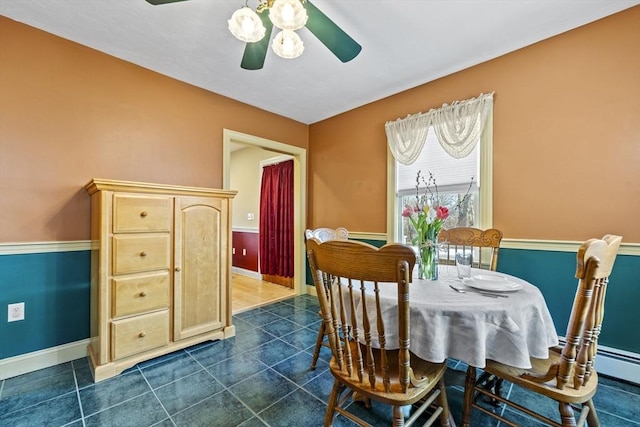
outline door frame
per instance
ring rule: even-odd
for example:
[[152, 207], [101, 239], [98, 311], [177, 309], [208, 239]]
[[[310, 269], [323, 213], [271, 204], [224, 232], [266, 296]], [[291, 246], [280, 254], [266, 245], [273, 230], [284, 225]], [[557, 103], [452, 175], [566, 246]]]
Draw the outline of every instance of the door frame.
[[265, 149], [279, 153], [292, 156], [294, 161], [294, 291], [297, 296], [306, 293], [306, 277], [305, 248], [303, 244], [303, 238], [306, 227], [306, 184], [307, 168], [306, 149], [259, 137], [223, 128], [223, 189], [230, 190], [230, 160], [232, 143], [241, 144]]

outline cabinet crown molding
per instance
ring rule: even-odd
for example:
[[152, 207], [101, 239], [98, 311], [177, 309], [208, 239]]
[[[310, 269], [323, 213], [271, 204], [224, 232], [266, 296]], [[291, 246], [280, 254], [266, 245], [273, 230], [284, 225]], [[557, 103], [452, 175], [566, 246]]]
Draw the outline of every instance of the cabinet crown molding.
[[227, 190], [198, 187], [193, 187], [142, 182], [126, 181], [94, 178], [85, 185], [86, 191], [91, 195], [99, 191], [115, 191], [136, 193], [157, 194], [167, 194], [184, 196], [213, 197], [232, 199], [238, 192], [234, 190]]

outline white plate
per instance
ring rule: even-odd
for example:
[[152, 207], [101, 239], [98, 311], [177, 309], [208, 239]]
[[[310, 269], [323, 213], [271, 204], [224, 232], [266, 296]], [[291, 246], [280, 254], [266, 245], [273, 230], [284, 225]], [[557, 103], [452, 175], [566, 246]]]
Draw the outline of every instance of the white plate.
[[497, 292], [513, 292], [522, 289], [522, 285], [518, 283], [513, 282], [508, 278], [504, 276], [492, 275], [476, 275], [468, 279], [463, 280], [466, 285], [473, 288], [483, 290]]

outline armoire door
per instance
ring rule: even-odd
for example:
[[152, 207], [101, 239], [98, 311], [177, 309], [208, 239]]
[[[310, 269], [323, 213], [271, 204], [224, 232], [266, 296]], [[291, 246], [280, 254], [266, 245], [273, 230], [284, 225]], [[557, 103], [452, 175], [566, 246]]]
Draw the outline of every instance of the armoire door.
[[228, 205], [226, 200], [211, 198], [189, 197], [178, 197], [175, 204], [174, 229], [174, 340], [179, 340], [224, 327], [225, 312], [223, 308], [226, 272], [228, 225], [224, 220], [227, 216]]

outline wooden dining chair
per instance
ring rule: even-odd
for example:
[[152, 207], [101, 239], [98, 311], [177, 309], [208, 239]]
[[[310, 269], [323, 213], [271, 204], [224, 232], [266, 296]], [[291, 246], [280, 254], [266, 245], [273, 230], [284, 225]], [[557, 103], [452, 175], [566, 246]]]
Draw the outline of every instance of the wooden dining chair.
[[503, 234], [500, 230], [493, 228], [483, 230], [471, 227], [458, 227], [456, 228], [444, 229], [440, 231], [438, 238], [441, 248], [440, 264], [455, 265], [455, 254], [458, 252], [467, 253], [472, 252], [472, 267], [487, 269], [495, 271], [497, 266], [499, 249]]
[[[472, 267], [494, 271], [497, 267], [499, 249], [503, 234], [500, 230], [493, 228], [483, 230], [471, 227], [456, 227], [441, 230], [438, 237], [440, 249], [439, 252], [439, 263], [447, 265], [455, 265], [455, 255], [459, 252], [472, 255]], [[498, 395], [502, 394], [503, 381], [485, 372], [481, 376], [478, 381], [494, 391]], [[499, 401], [490, 399], [489, 403], [496, 407], [500, 405]]]
[[[415, 254], [412, 248], [398, 244], [389, 244], [379, 249], [363, 242], [338, 240], [323, 242], [311, 237], [306, 244], [308, 257], [320, 302], [323, 321], [331, 350], [330, 370], [335, 380], [328, 402], [324, 426], [332, 425], [334, 416], [339, 413], [361, 426], [369, 425], [348, 409], [355, 395], [369, 407], [372, 400], [391, 405], [394, 426], [412, 425], [430, 406], [433, 410], [425, 425], [430, 425], [439, 419], [442, 426], [450, 426], [452, 421], [448, 406], [443, 376], [446, 370], [446, 363], [430, 363], [420, 359], [410, 352], [409, 288], [412, 270], [415, 264]], [[383, 287], [389, 287], [397, 293], [397, 313], [391, 316], [398, 321], [387, 325], [381, 311], [379, 293]], [[403, 408], [418, 402], [418, 406], [405, 422]], [[387, 342], [387, 333], [399, 338]]]
[[[566, 343], [563, 347], [551, 348], [548, 359], [531, 359], [532, 369], [519, 369], [488, 360], [484, 371], [531, 391], [548, 397], [558, 402], [560, 417], [560, 423], [533, 411], [522, 405], [491, 393], [483, 385], [476, 382], [476, 369], [470, 366], [467, 371], [463, 408], [463, 427], [472, 425], [472, 409], [475, 408], [510, 425], [517, 425], [506, 420], [498, 414], [477, 403], [476, 399], [481, 395], [488, 395], [547, 424], [555, 426], [583, 426], [585, 421], [591, 427], [600, 425], [592, 399], [596, 392], [599, 379], [594, 368], [598, 337], [601, 329], [604, 312], [604, 303], [609, 277], [623, 237], [612, 235], [607, 235], [600, 239], [591, 239], [581, 245], [577, 254], [577, 272], [578, 286], [573, 303], [566, 334]], [[573, 405], [580, 405], [578, 419], [574, 415]]]
[[[337, 239], [342, 240], [347, 240], [349, 235], [348, 230], [343, 227], [334, 228], [320, 227], [322, 228], [310, 229], [305, 230], [305, 242], [311, 238], [315, 238], [322, 242], [329, 240], [333, 240]], [[314, 370], [316, 367], [317, 361], [319, 357], [321, 348], [322, 346], [329, 347], [325, 334], [324, 324], [322, 322], [319, 328], [310, 370]], [[319, 313], [320, 317], [321, 313]]]
[[305, 238], [306, 240], [314, 237], [322, 242], [329, 240], [338, 239], [343, 240], [347, 240], [349, 236], [348, 230], [343, 227], [339, 227], [335, 229], [324, 227], [313, 229], [307, 229], [305, 232]]

